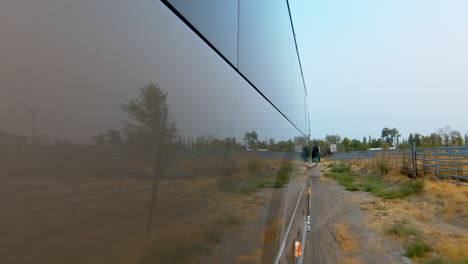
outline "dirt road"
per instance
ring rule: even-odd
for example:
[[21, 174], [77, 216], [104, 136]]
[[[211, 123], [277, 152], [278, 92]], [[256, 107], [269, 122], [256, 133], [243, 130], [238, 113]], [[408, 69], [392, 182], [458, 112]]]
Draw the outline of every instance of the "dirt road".
[[350, 263], [348, 264], [361, 263], [377, 264], [386, 263], [411, 263], [411, 261], [403, 256], [403, 250], [398, 243], [378, 233], [374, 230], [370, 230], [366, 228], [363, 221], [366, 216], [367, 212], [360, 209], [360, 204], [370, 200], [367, 193], [359, 192], [349, 192], [336, 182], [327, 178], [321, 177], [321, 170], [324, 169], [319, 167], [312, 170], [310, 174], [310, 179], [312, 188], [311, 205], [311, 230], [307, 236], [306, 246], [304, 250], [304, 259], [303, 263], [319, 264], [330, 263]]

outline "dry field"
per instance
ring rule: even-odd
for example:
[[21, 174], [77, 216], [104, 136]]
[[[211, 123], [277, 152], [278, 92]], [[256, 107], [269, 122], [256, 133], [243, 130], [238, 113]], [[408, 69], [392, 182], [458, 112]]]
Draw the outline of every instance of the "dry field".
[[[415, 241], [424, 241], [430, 248], [429, 252], [422, 257], [412, 258], [418, 263], [467, 263], [468, 256], [468, 187], [461, 186], [425, 178], [424, 183], [424, 188], [421, 193], [412, 195], [404, 199], [383, 199], [370, 196], [371, 200], [363, 202], [359, 201], [362, 210], [368, 211], [370, 215], [366, 220], [366, 226], [377, 230], [381, 233], [399, 241], [405, 246]], [[354, 161], [354, 170], [361, 175], [377, 174], [376, 168], [365, 163]], [[393, 170], [389, 175], [385, 176], [386, 180], [393, 184], [398, 184], [409, 180], [407, 176], [400, 174], [397, 170]]]

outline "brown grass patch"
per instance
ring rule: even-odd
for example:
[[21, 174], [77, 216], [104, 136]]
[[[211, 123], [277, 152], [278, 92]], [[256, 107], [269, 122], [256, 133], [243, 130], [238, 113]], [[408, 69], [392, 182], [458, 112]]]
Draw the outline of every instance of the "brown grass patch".
[[[394, 200], [388, 200], [384, 201], [377, 199], [371, 202], [361, 202], [363, 208], [372, 213], [366, 218], [364, 222], [367, 227], [376, 229], [385, 234], [391, 226], [403, 219], [407, 219], [414, 228], [421, 230], [420, 237], [430, 244], [436, 254], [452, 261], [456, 261], [464, 256], [468, 250], [468, 208], [467, 204], [468, 198], [468, 188], [448, 183], [426, 179], [423, 192], [410, 198], [396, 201]], [[407, 177], [394, 171], [385, 178], [395, 183], [406, 180]], [[393, 236], [392, 239], [400, 240], [403, 245], [406, 238]], [[386, 210], [379, 210], [384, 207]]]
[[348, 264], [360, 264], [362, 263], [359, 259], [353, 258], [344, 258], [345, 263]]
[[334, 225], [335, 229], [336, 239], [337, 239], [339, 244], [342, 251], [346, 253], [350, 253], [354, 251], [355, 250], [357, 245], [355, 240], [353, 239], [348, 230], [349, 226], [346, 226], [345, 222], [341, 222]]

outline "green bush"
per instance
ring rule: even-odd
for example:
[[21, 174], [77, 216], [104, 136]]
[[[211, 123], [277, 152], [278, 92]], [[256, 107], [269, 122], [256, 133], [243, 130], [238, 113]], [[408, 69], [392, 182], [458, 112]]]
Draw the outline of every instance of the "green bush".
[[407, 220], [404, 220], [399, 223], [392, 225], [387, 231], [387, 233], [403, 237], [411, 235], [417, 236], [418, 235], [422, 232], [421, 231], [415, 228], [409, 227], [407, 226], [408, 222]]
[[373, 191], [374, 194], [385, 199], [401, 199], [413, 194], [418, 193], [422, 191], [424, 187], [424, 182], [420, 180], [410, 180], [405, 182], [400, 185], [394, 186], [388, 186], [387, 188], [379, 190]]
[[410, 180], [405, 182], [401, 185], [400, 190], [405, 196], [408, 196], [412, 194], [421, 192], [423, 190], [424, 186], [424, 181], [420, 180]]
[[388, 187], [388, 183], [387, 183], [380, 177], [376, 177], [367, 177], [365, 182], [362, 183], [362, 190], [367, 192], [371, 192], [375, 194], [379, 192]]
[[355, 177], [353, 174], [345, 173], [326, 173], [325, 176], [339, 181], [340, 183], [349, 182], [353, 182]]
[[380, 174], [384, 175], [388, 175], [390, 173], [391, 169], [389, 162], [386, 160], [380, 160], [378, 163], [378, 169], [380, 173]]
[[412, 242], [407, 244], [405, 247], [405, 256], [409, 257], [410, 258], [417, 257], [421, 257], [425, 255], [425, 253], [429, 252], [432, 250], [430, 246], [430, 245], [423, 241], [419, 240]]
[[386, 189], [375, 193], [376, 195], [385, 199], [401, 199], [406, 197], [400, 190], [396, 189]]
[[332, 167], [331, 172], [338, 173], [351, 173], [352, 171], [351, 164], [340, 163]]
[[[413, 194], [421, 192], [424, 187], [424, 182], [421, 180], [409, 180], [399, 184], [390, 185], [382, 176], [361, 177], [355, 174], [350, 164], [341, 163], [332, 167], [331, 172], [324, 173], [324, 176], [337, 180], [349, 191], [358, 191], [360, 190], [368, 192], [385, 199], [401, 199]], [[382, 168], [381, 174], [385, 174], [389, 172], [390, 168], [387, 161], [381, 161], [379, 166]]]
[[353, 183], [349, 183], [349, 184], [342, 185], [344, 186], [346, 190], [351, 191], [359, 191], [362, 189], [359, 186]]
[[339, 181], [340, 184], [346, 188], [346, 190], [353, 191], [358, 191], [361, 189], [359, 185], [355, 184], [354, 183], [357, 177], [356, 175], [348, 172], [349, 173], [338, 173], [335, 172], [331, 173], [326, 173], [325, 176]]

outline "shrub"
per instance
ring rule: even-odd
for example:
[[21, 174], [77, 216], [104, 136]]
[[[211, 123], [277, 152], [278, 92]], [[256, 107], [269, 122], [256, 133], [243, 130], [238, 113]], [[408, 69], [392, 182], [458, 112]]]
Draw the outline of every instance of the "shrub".
[[405, 246], [405, 256], [409, 257], [410, 258], [416, 257], [420, 257], [424, 256], [424, 254], [431, 251], [432, 250], [430, 246], [430, 245], [423, 241], [419, 240], [409, 243]]
[[[324, 176], [337, 180], [349, 191], [358, 191], [360, 190], [368, 192], [385, 199], [401, 199], [415, 193], [421, 192], [424, 187], [424, 181], [420, 180], [410, 180], [406, 181], [401, 184], [390, 185], [382, 176], [361, 177], [354, 174], [349, 165], [341, 165], [336, 167], [330, 172], [324, 174]], [[354, 182], [358, 179], [360, 182], [356, 183]], [[338, 172], [334, 172], [335, 168]]]
[[423, 190], [424, 186], [424, 182], [421, 180], [410, 180], [403, 183], [399, 186], [395, 186], [394, 188], [380, 190], [378, 191], [373, 191], [374, 194], [385, 199], [391, 199], [404, 198], [410, 195], [421, 192]]
[[338, 180], [340, 184], [346, 188], [346, 190], [353, 191], [358, 191], [361, 189], [359, 185], [354, 184], [355, 178], [356, 180], [356, 175], [353, 174], [348, 172], [349, 173], [340, 173], [335, 172], [331, 173], [326, 173], [325, 176], [334, 179]]
[[376, 195], [385, 199], [400, 199], [405, 198], [405, 194], [404, 196], [398, 189], [385, 189], [387, 190], [382, 190], [375, 193]]
[[368, 177], [366, 182], [362, 183], [362, 190], [367, 192], [371, 192], [375, 194], [380, 192], [384, 189], [388, 187], [388, 183], [387, 183], [380, 177]]
[[406, 196], [408, 196], [414, 193], [418, 193], [422, 191], [424, 187], [424, 181], [420, 180], [411, 180], [404, 182], [400, 188], [400, 191]]
[[404, 220], [399, 223], [392, 225], [387, 231], [387, 233], [403, 237], [406, 236], [412, 235], [416, 236], [420, 234], [422, 232], [421, 231], [415, 228], [409, 227], [406, 225], [408, 224], [407, 220]]
[[352, 171], [351, 164], [340, 163], [332, 167], [331, 172], [338, 173], [351, 173]]
[[380, 160], [377, 165], [378, 165], [378, 169], [380, 173], [380, 174], [384, 175], [388, 175], [390, 173], [391, 169], [389, 162], [386, 160]]

